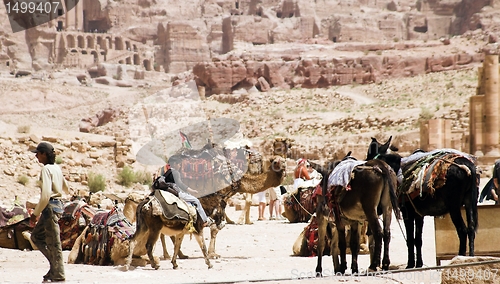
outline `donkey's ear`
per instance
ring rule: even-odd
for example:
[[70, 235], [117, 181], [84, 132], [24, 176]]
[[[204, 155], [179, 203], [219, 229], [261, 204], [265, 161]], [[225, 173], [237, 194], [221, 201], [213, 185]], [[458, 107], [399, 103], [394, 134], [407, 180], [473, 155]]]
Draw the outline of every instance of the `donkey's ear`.
[[391, 140], [392, 140], [392, 136], [390, 136], [390, 137], [387, 141], [387, 142], [381, 145], [380, 146], [379, 151], [378, 149], [378, 153], [386, 153], [389, 148]]
[[387, 141], [387, 142], [383, 144], [385, 145], [389, 145], [392, 139], [392, 134]]

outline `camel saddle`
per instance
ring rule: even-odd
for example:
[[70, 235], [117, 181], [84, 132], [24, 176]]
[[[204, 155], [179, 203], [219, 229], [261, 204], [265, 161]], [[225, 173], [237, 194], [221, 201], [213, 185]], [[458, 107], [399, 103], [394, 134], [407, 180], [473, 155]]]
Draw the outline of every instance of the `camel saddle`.
[[96, 265], [109, 265], [113, 263], [110, 256], [111, 248], [116, 240], [126, 241], [135, 233], [135, 227], [130, 223], [121, 210], [115, 207], [110, 210], [101, 210], [96, 212], [86, 232], [86, 236], [83, 242], [83, 251], [84, 259], [82, 263]]
[[13, 225], [18, 223], [22, 221], [30, 216], [26, 208], [25, 208], [21, 205], [15, 202], [13, 206], [9, 208], [0, 207], [0, 228]]
[[244, 150], [240, 151], [242, 155], [238, 155], [236, 164], [227, 157], [225, 150], [212, 144], [208, 144], [199, 150], [191, 149], [183, 149], [168, 159], [180, 159], [181, 165], [178, 170], [184, 183], [195, 188], [205, 195], [213, 193], [224, 188], [229, 185], [236, 186], [243, 176], [248, 167]]
[[209, 145], [207, 145], [200, 150], [190, 149], [184, 149], [179, 153], [173, 156], [179, 156], [181, 160], [181, 168], [178, 169], [181, 174], [182, 179], [195, 180], [209, 180], [213, 179], [215, 174], [222, 173], [230, 184], [234, 180], [239, 180], [243, 174], [243, 171], [235, 165], [224, 155], [224, 151], [222, 149], [214, 148]]
[[158, 201], [161, 206], [162, 210], [163, 217], [170, 220], [175, 219], [188, 221], [195, 220], [197, 215], [196, 210], [193, 205], [188, 205], [185, 201], [179, 198], [170, 192], [162, 190], [154, 190], [152, 194], [154, 198]]
[[296, 212], [298, 217], [296, 222], [307, 222], [311, 219], [311, 215], [315, 213], [317, 204], [316, 195], [316, 187], [311, 187], [307, 188], [300, 188], [290, 194], [285, 196], [284, 201], [284, 206], [291, 209], [292, 211]]
[[89, 206], [85, 201], [81, 200], [75, 200], [64, 204], [63, 213], [61, 217], [58, 222], [60, 227], [60, 233], [61, 245], [63, 250], [71, 250], [76, 240], [90, 222], [96, 213], [96, 209]]
[[30, 213], [27, 209], [16, 201], [15, 201], [13, 206], [9, 208], [5, 208], [0, 206], [0, 247], [6, 248], [21, 249], [32, 249], [31, 245], [28, 240], [25, 239], [22, 234], [25, 231], [31, 231], [33, 228], [29, 221], [29, 217]]

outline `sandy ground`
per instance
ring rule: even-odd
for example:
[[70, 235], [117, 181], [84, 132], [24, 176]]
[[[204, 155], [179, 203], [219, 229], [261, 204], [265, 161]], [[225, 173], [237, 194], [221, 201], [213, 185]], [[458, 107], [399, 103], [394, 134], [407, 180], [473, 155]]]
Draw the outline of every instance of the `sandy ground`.
[[[185, 238], [182, 246], [183, 252], [191, 257], [186, 260], [178, 260], [179, 268], [174, 270], [169, 260], [162, 260], [160, 270], [155, 270], [150, 267], [138, 267], [126, 272], [122, 267], [65, 264], [67, 282], [72, 283], [227, 283], [233, 282], [276, 283], [328, 283], [341, 281], [351, 283], [441, 283], [440, 270], [431, 270], [420, 272], [391, 273], [383, 275], [354, 278], [330, 276], [333, 270], [331, 257], [323, 256], [323, 265], [324, 273], [330, 275], [319, 279], [310, 277], [314, 274], [317, 258], [292, 256], [292, 246], [301, 231], [305, 227], [305, 223], [291, 224], [287, 221], [266, 220], [266, 221], [255, 221], [253, 225], [228, 225], [219, 232], [216, 251], [221, 255], [220, 259], [212, 260], [213, 268], [209, 270], [205, 264], [199, 247], [194, 239]], [[0, 249], [0, 274], [2, 283], [36, 283], [41, 281], [48, 268], [48, 263], [39, 251], [23, 251], [7, 249]], [[406, 244], [401, 229], [404, 225], [392, 220], [392, 238], [390, 246], [391, 266], [394, 270], [406, 266]], [[435, 267], [434, 223], [432, 217], [426, 217], [424, 231], [424, 267]], [[366, 269], [369, 264], [369, 255], [361, 255], [359, 259], [360, 269]], [[235, 211], [233, 206], [226, 209], [230, 217], [237, 219], [241, 211]], [[255, 205], [251, 210], [251, 219], [256, 220], [258, 215]], [[155, 250], [155, 255], [161, 255], [161, 244], [159, 241]], [[205, 228], [205, 238], [208, 245], [209, 231]], [[64, 250], [65, 263], [69, 252]], [[173, 246], [169, 242], [168, 246], [170, 254]], [[266, 217], [270, 216], [266, 208]]]

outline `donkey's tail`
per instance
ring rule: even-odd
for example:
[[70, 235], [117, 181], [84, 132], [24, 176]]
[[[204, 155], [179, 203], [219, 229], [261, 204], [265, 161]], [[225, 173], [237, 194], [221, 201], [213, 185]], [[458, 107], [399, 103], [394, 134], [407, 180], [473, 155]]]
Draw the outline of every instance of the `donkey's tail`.
[[475, 232], [477, 232], [478, 226], [478, 207], [477, 207], [479, 192], [479, 181], [480, 175], [477, 174], [477, 169], [475, 165], [476, 164], [471, 163], [470, 172], [471, 170], [471, 175], [470, 184], [471, 182], [470, 191], [471, 197], [470, 204], [470, 208], [467, 208], [467, 203], [466, 206], [466, 210], [470, 210], [472, 222], [473, 223], [469, 225], [469, 227], [473, 227]]
[[383, 170], [386, 184], [389, 189], [390, 198], [393, 210], [394, 213], [397, 219], [402, 219], [402, 215], [399, 207], [397, 194], [396, 193], [396, 187], [393, 181], [397, 180], [397, 178], [394, 174], [394, 172], [392, 169], [382, 166]]

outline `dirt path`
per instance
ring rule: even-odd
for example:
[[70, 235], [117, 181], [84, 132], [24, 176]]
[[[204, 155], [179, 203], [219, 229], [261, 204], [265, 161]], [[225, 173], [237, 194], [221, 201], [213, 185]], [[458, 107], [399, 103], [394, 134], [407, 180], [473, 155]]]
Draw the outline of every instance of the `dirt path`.
[[344, 97], [350, 98], [351, 99], [355, 102], [360, 105], [364, 104], [368, 105], [376, 102], [376, 100], [368, 97], [356, 92], [350, 91], [351, 87], [340, 87], [335, 91], [339, 94]]

